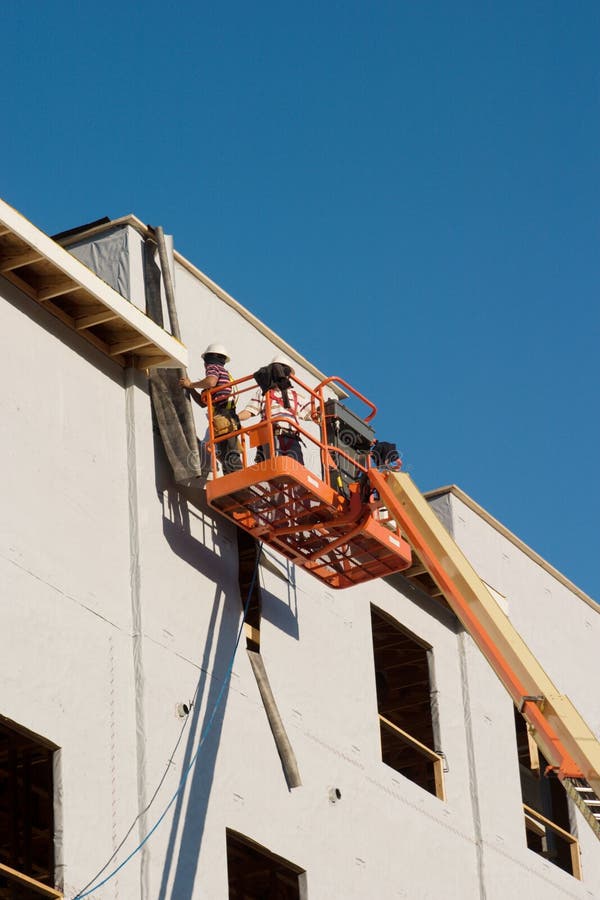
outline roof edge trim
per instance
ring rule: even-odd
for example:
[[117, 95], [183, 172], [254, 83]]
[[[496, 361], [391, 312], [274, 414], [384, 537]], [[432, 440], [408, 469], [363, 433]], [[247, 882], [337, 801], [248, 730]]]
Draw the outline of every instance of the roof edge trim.
[[[163, 354], [162, 364], [177, 367], [187, 367], [188, 353], [185, 346], [153, 321], [149, 316], [118, 293], [64, 247], [48, 236], [22, 214], [0, 198], [0, 224], [7, 234], [11, 234], [34, 250], [58, 272], [82, 289], [129, 327], [135, 331]], [[24, 284], [22, 289], [36, 300], [37, 291], [33, 291], [30, 286]], [[46, 308], [52, 311], [52, 303], [46, 303]], [[118, 362], [117, 353], [109, 355]]]

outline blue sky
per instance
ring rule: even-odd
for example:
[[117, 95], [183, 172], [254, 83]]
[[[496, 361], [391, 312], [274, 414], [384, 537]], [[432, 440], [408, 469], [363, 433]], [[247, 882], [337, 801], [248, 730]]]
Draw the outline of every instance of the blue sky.
[[422, 490], [455, 482], [587, 592], [599, 599], [598, 359], [600, 270], [599, 87], [600, 6], [594, 2], [500, 2], [190, 3], [57, 3], [25, 5], [10, 1], [3, 6], [1, 196], [50, 234], [99, 217], [132, 213], [174, 234], [177, 248], [326, 372], [344, 376], [379, 404], [378, 436], [398, 442], [408, 469]]

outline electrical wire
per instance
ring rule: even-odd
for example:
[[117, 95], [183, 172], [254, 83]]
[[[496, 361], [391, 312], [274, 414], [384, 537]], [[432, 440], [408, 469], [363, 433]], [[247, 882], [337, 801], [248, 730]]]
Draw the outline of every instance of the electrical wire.
[[[117, 854], [129, 836], [141, 816], [147, 812], [157, 795], [166, 777], [174, 755], [181, 740], [187, 723], [187, 718], [182, 728], [164, 773], [151, 799], [144, 810], [140, 812], [130, 827], [127, 833], [104, 866], [99, 871], [77, 894], [73, 896], [72, 900], [81, 900], [102, 887], [118, 873], [140, 851], [160, 825], [182, 790], [214, 723], [215, 716], [223, 698], [225, 689], [230, 680], [236, 655], [246, 618], [259, 567], [262, 545], [259, 541], [256, 556], [255, 565], [235, 643], [225, 676], [204, 731], [200, 738], [198, 746], [181, 778], [178, 787], [165, 808], [155, 823], [142, 840], [117, 867], [113, 870], [99, 883], [95, 884], [96, 879], [105, 871]], [[197, 685], [192, 704], [197, 696], [200, 680]]]

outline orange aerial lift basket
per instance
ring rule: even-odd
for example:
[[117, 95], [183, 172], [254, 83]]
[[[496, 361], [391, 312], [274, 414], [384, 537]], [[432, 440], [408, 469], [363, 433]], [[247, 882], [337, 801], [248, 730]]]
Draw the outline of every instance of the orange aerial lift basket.
[[[306, 401], [302, 406], [303, 418], [295, 426], [303, 446], [303, 461], [277, 453], [279, 440], [290, 420], [277, 405], [272, 412], [271, 391], [262, 398], [263, 418], [236, 431], [221, 435], [215, 435], [212, 395], [216, 388], [206, 394], [212, 464], [212, 480], [207, 483], [207, 500], [211, 507], [331, 587], [344, 588], [407, 569], [411, 564], [411, 549], [397, 525], [371, 487], [368, 474], [372, 464], [368, 446], [369, 423], [376, 414], [376, 407], [341, 378], [327, 378], [313, 390], [291, 374], [292, 389]], [[228, 474], [218, 474], [217, 453], [220, 443], [237, 438], [243, 468]], [[335, 400], [334, 383], [366, 405], [368, 413], [362, 420]], [[251, 375], [232, 383], [238, 398], [238, 409], [243, 409], [250, 392], [259, 391]], [[255, 463], [253, 449], [261, 446], [264, 459]]]
[[[209, 505], [333, 588], [344, 588], [407, 569], [411, 566], [411, 547], [417, 561], [433, 579], [449, 605], [483, 653], [527, 721], [529, 731], [572, 800], [600, 839], [600, 743], [566, 696], [559, 693], [516, 630], [407, 474], [394, 471], [394, 466], [375, 468], [370, 450], [370, 423], [377, 409], [340, 378], [328, 378], [312, 390], [293, 376], [292, 380], [307, 397], [306, 409], [314, 424], [297, 426], [304, 442], [305, 462], [276, 454], [278, 431], [288, 420], [277, 405], [273, 415], [267, 393], [262, 421], [226, 435], [215, 436], [210, 391], [208, 399], [213, 480], [206, 485]], [[242, 469], [225, 475], [218, 475], [216, 453], [220, 441], [238, 438]], [[370, 411], [362, 421], [330, 396], [333, 382], [367, 405]], [[251, 376], [234, 383], [240, 395], [254, 387]], [[260, 462], [248, 462], [251, 448], [261, 446]]]

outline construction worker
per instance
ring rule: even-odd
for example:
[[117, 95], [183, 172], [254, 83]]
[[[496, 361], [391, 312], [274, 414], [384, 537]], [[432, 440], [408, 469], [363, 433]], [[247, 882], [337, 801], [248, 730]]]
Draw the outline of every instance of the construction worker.
[[[204, 407], [208, 406], [203, 392], [218, 387], [212, 394], [213, 429], [215, 438], [239, 429], [240, 424], [236, 411], [236, 399], [235, 392], [231, 385], [233, 378], [225, 366], [231, 360], [225, 346], [219, 343], [211, 343], [202, 354], [205, 368], [205, 377], [193, 383], [189, 378], [180, 378], [180, 385], [193, 393], [193, 399]], [[238, 437], [231, 437], [216, 443], [216, 451], [224, 475], [240, 470], [242, 466], [239, 441]]]
[[[271, 417], [279, 419], [273, 426], [275, 451], [276, 455], [292, 457], [300, 463], [304, 464], [300, 435], [296, 429], [299, 420], [311, 419], [311, 404], [309, 399], [290, 383], [287, 376], [295, 374], [290, 362], [284, 355], [278, 354], [271, 361], [270, 365], [259, 371], [267, 374], [266, 385], [270, 384], [266, 391], [259, 389], [255, 392], [247, 405], [239, 414], [240, 422], [260, 415], [262, 420], [266, 419], [267, 395], [270, 400]], [[259, 463], [269, 458], [270, 454], [269, 444], [258, 446], [255, 461]], [[275, 380], [271, 380], [269, 376], [271, 372], [275, 373]], [[284, 396], [287, 395], [287, 404]]]

